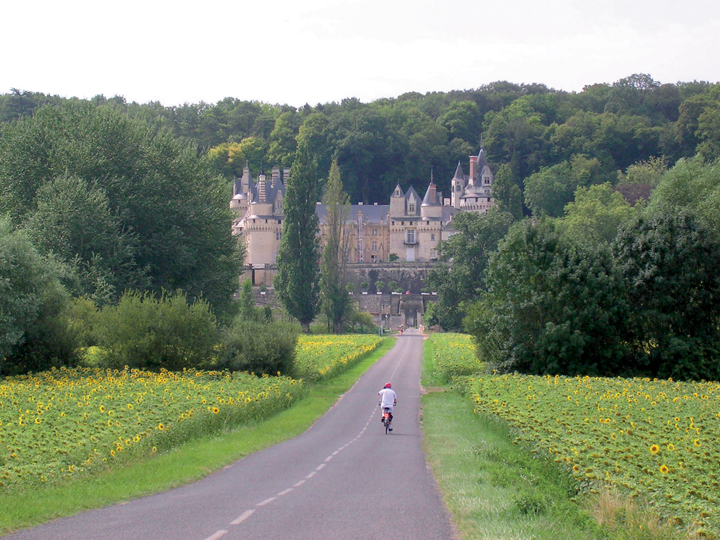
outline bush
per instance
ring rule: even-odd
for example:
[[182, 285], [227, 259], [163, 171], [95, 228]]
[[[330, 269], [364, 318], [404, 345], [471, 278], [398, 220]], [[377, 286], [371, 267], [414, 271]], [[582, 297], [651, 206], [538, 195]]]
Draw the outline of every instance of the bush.
[[383, 291], [385, 288], [385, 283], [382, 281], [379, 280], [375, 282], [375, 288], [377, 292], [383, 292]]
[[122, 368], [126, 366], [154, 371], [163, 368], [170, 370], [180, 370], [184, 368], [204, 368], [211, 363], [218, 337], [216, 320], [207, 302], [200, 300], [191, 305], [187, 305], [186, 296], [182, 291], [172, 294], [165, 293], [158, 299], [149, 294], [131, 291], [124, 294], [117, 306], [104, 308], [98, 315], [97, 330], [99, 345], [107, 351], [106, 362], [109, 367]]
[[346, 328], [349, 332], [360, 333], [378, 333], [378, 327], [375, 323], [372, 314], [367, 312], [355, 311], [348, 320]]
[[283, 375], [292, 375], [294, 366], [298, 333], [297, 327], [288, 323], [249, 320], [237, 318], [232, 326], [226, 330], [222, 340], [222, 354], [218, 364], [221, 369], [229, 369], [235, 371], [246, 371], [261, 374], [275, 375], [279, 372]]

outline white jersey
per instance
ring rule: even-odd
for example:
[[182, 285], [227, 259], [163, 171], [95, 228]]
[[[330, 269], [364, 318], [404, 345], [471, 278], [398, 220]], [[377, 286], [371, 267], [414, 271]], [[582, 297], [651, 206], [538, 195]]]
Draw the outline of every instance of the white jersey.
[[381, 402], [380, 406], [383, 408], [387, 407], [392, 410], [395, 402], [397, 398], [395, 391], [390, 388], [384, 388], [377, 393], [381, 398]]

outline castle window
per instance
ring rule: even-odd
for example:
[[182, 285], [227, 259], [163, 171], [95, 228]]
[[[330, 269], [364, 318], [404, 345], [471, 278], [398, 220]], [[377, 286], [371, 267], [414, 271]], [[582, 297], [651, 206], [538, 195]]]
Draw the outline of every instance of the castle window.
[[375, 236], [377, 236], [377, 229], [373, 229], [372, 231], [372, 235]]
[[373, 240], [372, 243], [372, 251], [374, 252], [378, 251], [377, 250], [378, 245], [376, 240]]
[[410, 202], [409, 204], [408, 211], [410, 214], [415, 213], [415, 204], [414, 202]]
[[282, 232], [281, 231], [277, 231], [279, 232], [276, 232], [276, 240], [279, 241], [280, 241], [282, 236]]
[[431, 241], [434, 241], [435, 239], [435, 235], [433, 232], [431, 235]]
[[406, 243], [409, 244], [415, 244], [415, 230], [407, 230], [406, 233]]
[[484, 183], [486, 184], [490, 184], [490, 178], [489, 176], [485, 176], [484, 179]]

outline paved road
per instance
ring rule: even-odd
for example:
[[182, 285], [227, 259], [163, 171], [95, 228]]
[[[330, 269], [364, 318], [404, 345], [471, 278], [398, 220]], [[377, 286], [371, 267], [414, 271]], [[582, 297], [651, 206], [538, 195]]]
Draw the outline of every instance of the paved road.
[[[421, 430], [418, 422], [420, 389], [419, 383], [422, 336], [408, 332], [397, 340], [395, 347], [367, 372], [317, 423], [301, 436], [252, 455], [195, 483], [164, 493], [62, 519], [8, 536], [5, 540], [94, 539], [131, 540], [167, 539], [172, 540], [326, 539], [401, 540], [447, 540], [456, 537], [421, 451]], [[393, 433], [385, 436], [377, 405], [377, 391], [389, 380], [398, 394]]]

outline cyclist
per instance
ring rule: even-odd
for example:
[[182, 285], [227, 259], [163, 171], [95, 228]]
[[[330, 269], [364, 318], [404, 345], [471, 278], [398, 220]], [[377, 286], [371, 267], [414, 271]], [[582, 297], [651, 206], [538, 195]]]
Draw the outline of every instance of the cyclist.
[[393, 408], [397, 403], [397, 396], [394, 390], [392, 390], [392, 386], [390, 382], [385, 384], [383, 389], [378, 392], [380, 399], [379, 405], [383, 414], [381, 414], [381, 423], [383, 420], [383, 415], [386, 409], [389, 411], [390, 423], [389, 431], [392, 431]]

